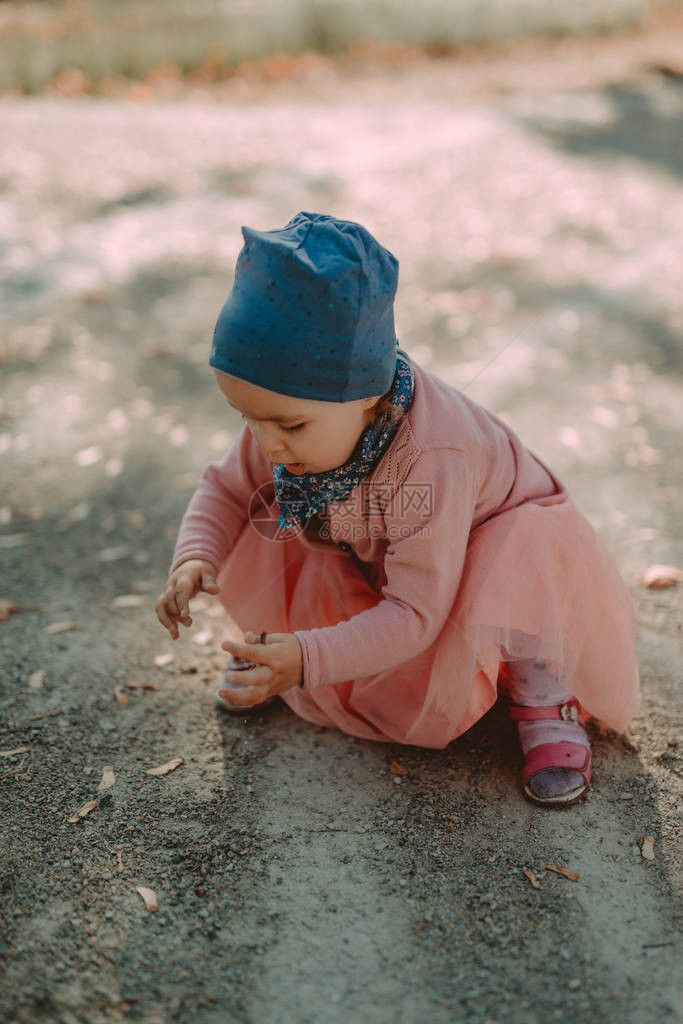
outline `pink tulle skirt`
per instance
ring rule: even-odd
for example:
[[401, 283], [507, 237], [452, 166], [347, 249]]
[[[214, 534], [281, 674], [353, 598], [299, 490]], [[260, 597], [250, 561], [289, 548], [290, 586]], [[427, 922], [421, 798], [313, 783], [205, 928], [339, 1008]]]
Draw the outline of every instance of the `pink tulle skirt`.
[[[484, 522], [470, 534], [462, 579], [452, 611], [440, 634], [429, 647], [397, 667], [308, 691], [294, 688], [280, 695], [296, 714], [313, 723], [334, 727], [356, 737], [441, 749], [485, 714], [496, 701], [499, 685], [505, 681], [504, 662], [533, 657], [550, 663], [562, 676], [587, 713], [603, 726], [622, 731], [639, 708], [639, 679], [635, 648], [635, 628], [632, 599], [604, 544], [570, 497], [531, 500]], [[247, 523], [219, 573], [220, 599], [229, 616], [227, 636], [240, 641], [246, 631], [290, 632], [335, 625], [382, 601], [382, 591], [373, 588], [350, 554], [309, 547], [298, 536], [285, 541], [267, 541]]]

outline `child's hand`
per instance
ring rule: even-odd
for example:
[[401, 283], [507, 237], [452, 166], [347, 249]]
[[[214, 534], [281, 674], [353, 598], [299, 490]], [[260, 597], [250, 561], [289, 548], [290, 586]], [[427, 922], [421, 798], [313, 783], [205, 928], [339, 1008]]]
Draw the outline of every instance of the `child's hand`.
[[172, 639], [178, 639], [178, 621], [187, 627], [193, 623], [189, 613], [189, 602], [198, 592], [203, 591], [213, 594], [220, 592], [215, 580], [216, 570], [212, 564], [207, 561], [198, 559], [191, 559], [181, 564], [169, 577], [164, 590], [157, 600], [155, 609], [160, 622], [168, 629]]
[[245, 635], [246, 644], [227, 640], [220, 645], [232, 654], [257, 664], [256, 668], [245, 671], [226, 671], [225, 676], [226, 682], [241, 684], [242, 690], [220, 690], [219, 694], [227, 701], [238, 706], [246, 706], [257, 703], [299, 684], [303, 676], [303, 655], [298, 639], [292, 634], [273, 633], [267, 634], [265, 644], [259, 643], [259, 635], [247, 631]]

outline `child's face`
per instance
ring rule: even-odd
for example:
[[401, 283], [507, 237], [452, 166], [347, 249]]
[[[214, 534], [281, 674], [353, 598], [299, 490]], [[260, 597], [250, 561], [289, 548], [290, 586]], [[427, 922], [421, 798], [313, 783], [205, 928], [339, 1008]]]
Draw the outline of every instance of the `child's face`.
[[334, 469], [348, 461], [362, 433], [372, 420], [372, 409], [381, 396], [366, 398], [344, 403], [327, 402], [295, 398], [275, 393], [219, 371], [214, 370], [218, 386], [230, 404], [242, 413], [262, 453], [273, 462], [294, 466], [296, 473], [317, 473]]

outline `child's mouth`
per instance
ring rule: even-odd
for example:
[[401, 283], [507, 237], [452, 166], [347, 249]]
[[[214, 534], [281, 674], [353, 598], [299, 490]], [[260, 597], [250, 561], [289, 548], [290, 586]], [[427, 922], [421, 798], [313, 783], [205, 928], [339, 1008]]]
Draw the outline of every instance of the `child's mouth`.
[[295, 475], [302, 475], [305, 471], [305, 464], [300, 462], [296, 462], [294, 463], [286, 463], [285, 467], [288, 472]]

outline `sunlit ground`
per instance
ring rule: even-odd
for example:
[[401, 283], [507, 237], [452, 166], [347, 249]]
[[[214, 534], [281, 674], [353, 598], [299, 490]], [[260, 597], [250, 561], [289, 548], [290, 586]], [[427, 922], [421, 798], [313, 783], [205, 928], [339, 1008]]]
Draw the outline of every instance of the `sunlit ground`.
[[[271, 85], [263, 79], [164, 99], [144, 91], [128, 101], [98, 98], [7, 98], [0, 104], [1, 372], [0, 597], [17, 605], [0, 624], [3, 750], [27, 747], [0, 771], [7, 830], [1, 879], [8, 906], [6, 1003], [10, 1019], [225, 1021], [301, 1020], [629, 1022], [676, 1019], [676, 961], [671, 908], [681, 860], [674, 844], [681, 801], [675, 712], [680, 666], [681, 587], [652, 592], [635, 584], [636, 575], [651, 564], [681, 565], [680, 487], [683, 181], [680, 146], [683, 91], [667, 35], [642, 47], [604, 43], [488, 64], [441, 62]], [[301, 208], [362, 221], [401, 261], [397, 319], [401, 343], [415, 359], [508, 422], [565, 483], [606, 542], [635, 598], [644, 707], [624, 738], [596, 738], [596, 786], [590, 800], [565, 815], [545, 815], [521, 803], [510, 727], [499, 712], [445, 752], [399, 750], [314, 731], [283, 710], [250, 726], [216, 721], [211, 704], [221, 660], [195, 638], [215, 637], [217, 617], [199, 603], [193, 629], [174, 647], [154, 619], [153, 601], [165, 578], [179, 520], [202, 466], [223, 453], [239, 428], [206, 368], [212, 326], [230, 287], [243, 226], [280, 227]], [[105, 763], [117, 771], [111, 798], [76, 826], [67, 819], [97, 792]], [[143, 773], [181, 753], [186, 765], [157, 780]], [[149, 915], [135, 891], [138, 884], [155, 888], [161, 910]], [[544, 863], [561, 863], [581, 875], [578, 884], [544, 871]], [[640, 849], [645, 834], [655, 838], [655, 862], [645, 862]], [[410, 766], [405, 777], [387, 772], [389, 753]], [[531, 889], [524, 867], [542, 876], [542, 890]], [[64, 621], [80, 628], [44, 632]]]

